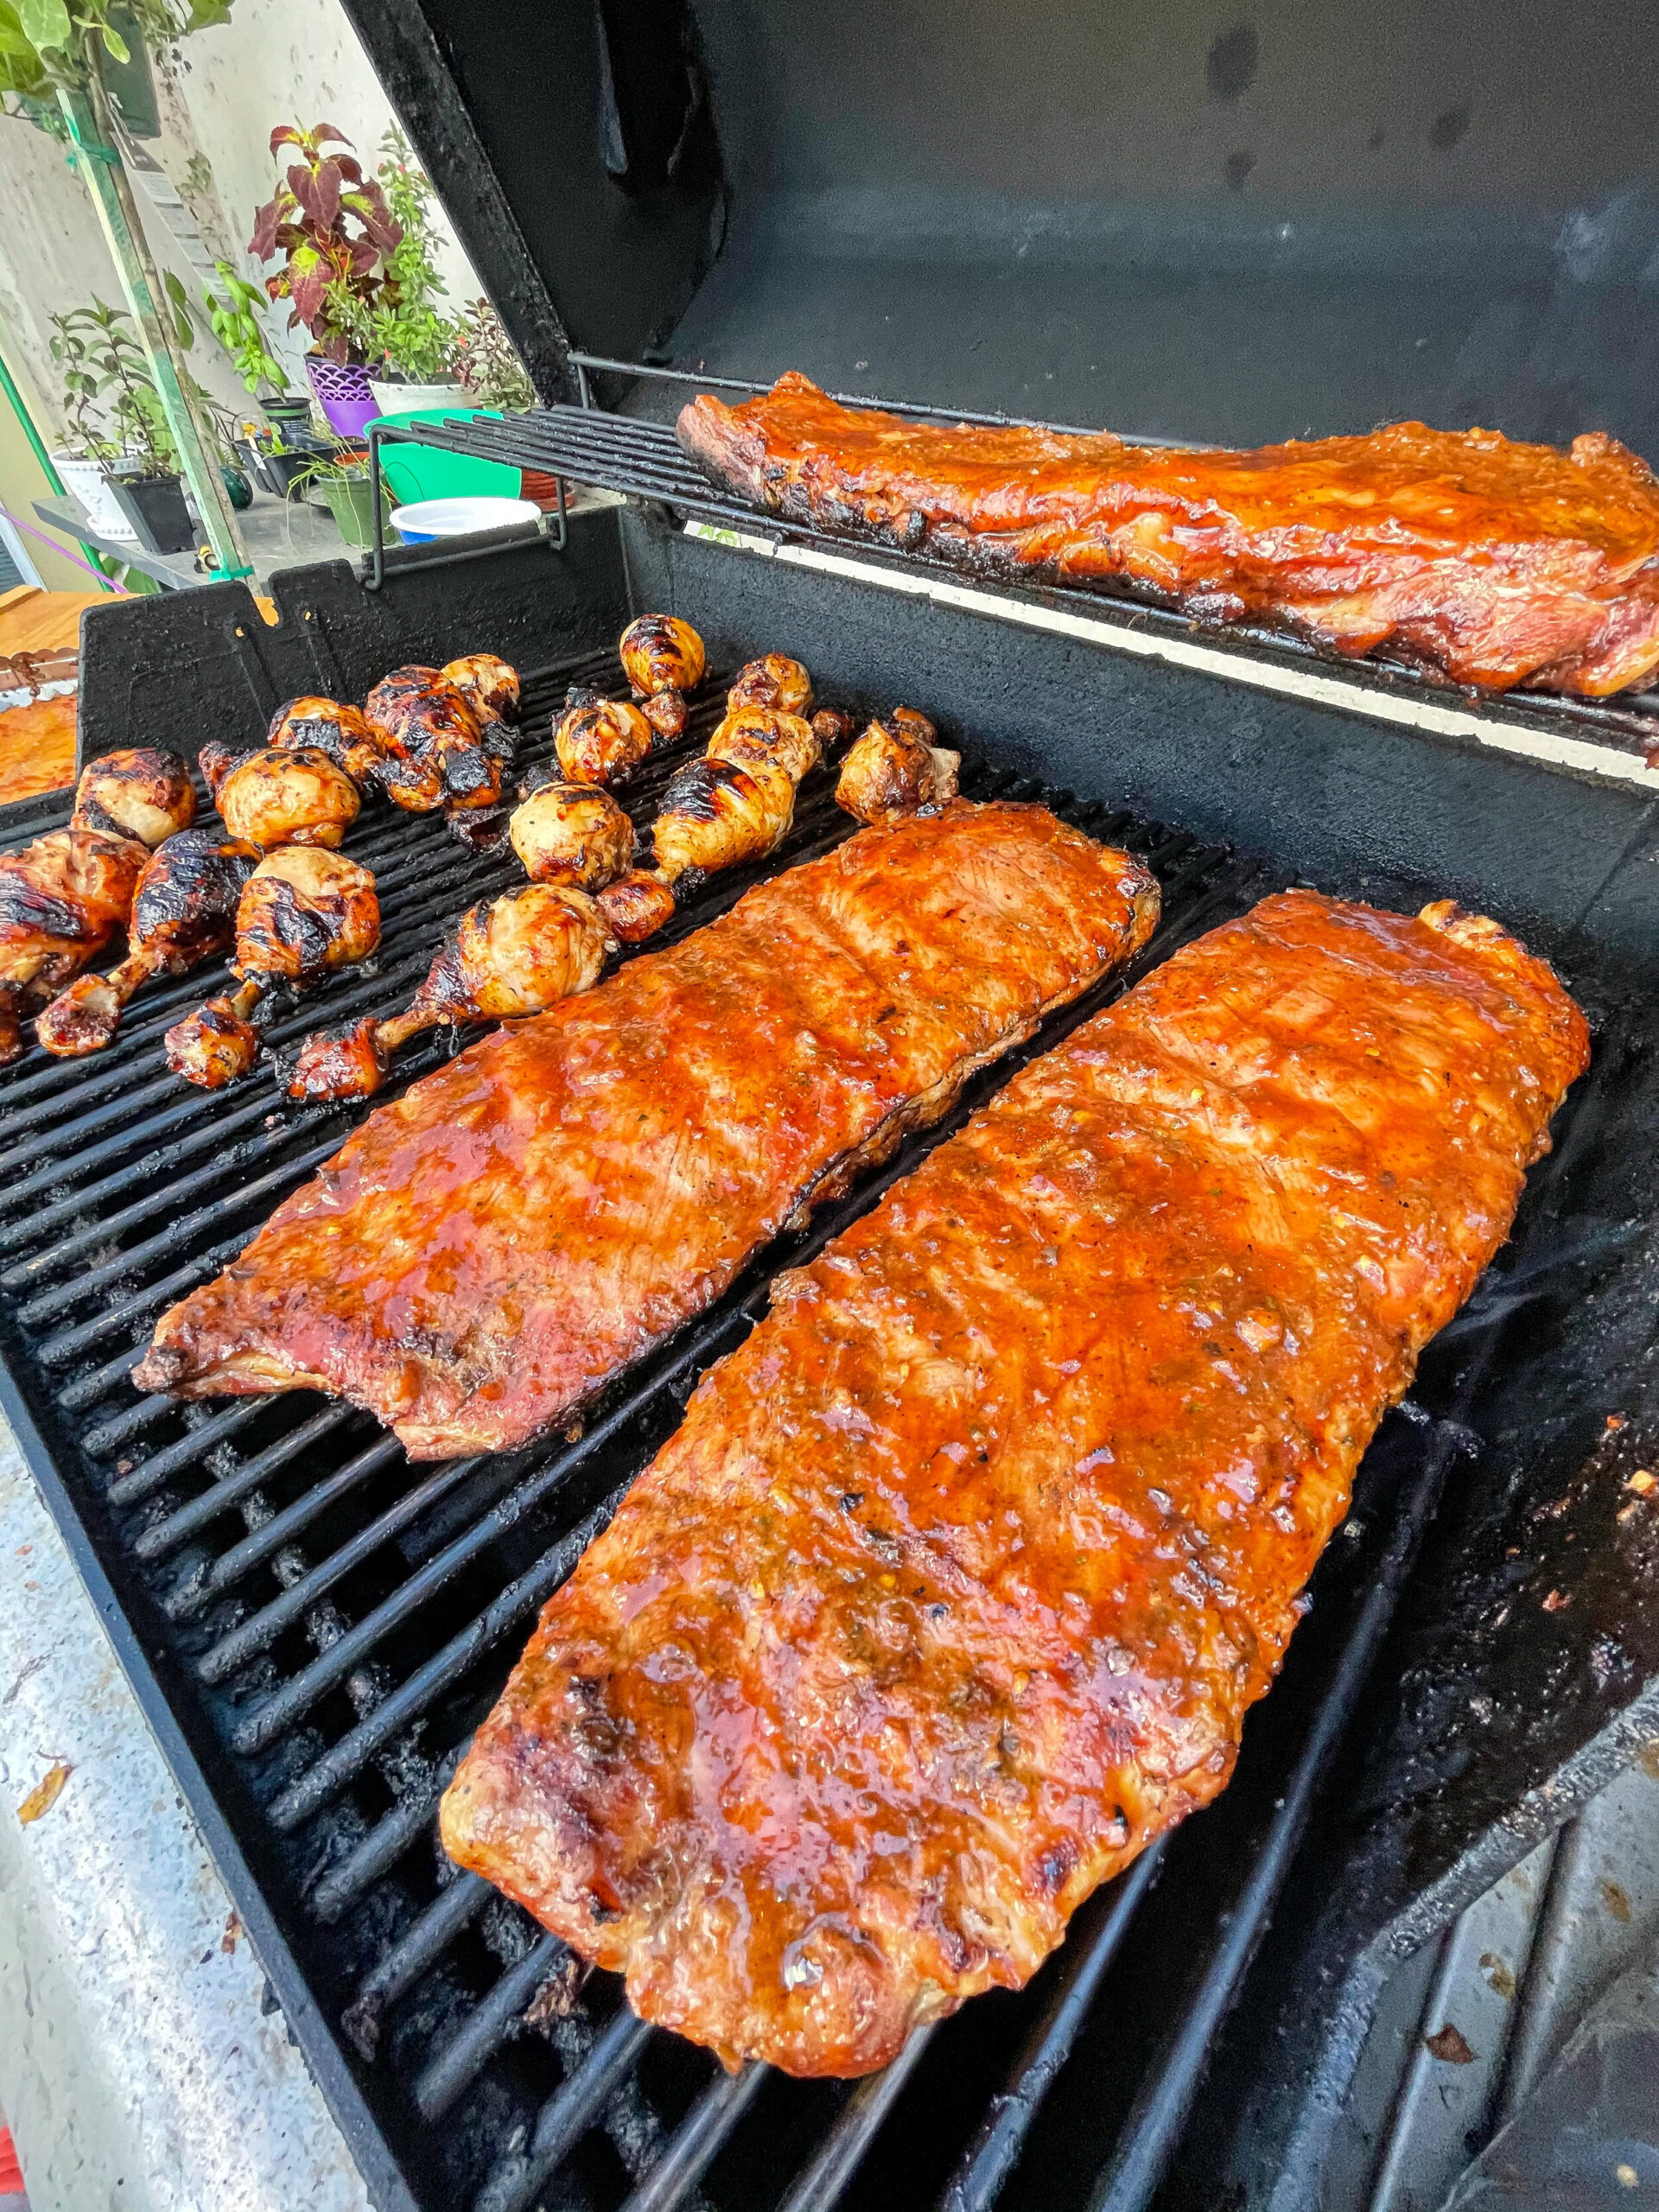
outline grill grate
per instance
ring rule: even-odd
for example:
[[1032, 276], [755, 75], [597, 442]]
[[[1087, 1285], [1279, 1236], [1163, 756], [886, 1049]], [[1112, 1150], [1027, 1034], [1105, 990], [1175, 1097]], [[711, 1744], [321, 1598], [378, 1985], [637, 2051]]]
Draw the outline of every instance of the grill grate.
[[[561, 405], [498, 419], [474, 419], [420, 426], [419, 440], [666, 506], [677, 515], [772, 538], [859, 550], [859, 539], [828, 539], [805, 527], [758, 511], [714, 484], [679, 448], [669, 424], [590, 407]], [[1216, 628], [1173, 608], [1144, 588], [1125, 585], [1087, 591], [1044, 588], [1041, 597], [1102, 618], [1116, 605], [1133, 610], [1136, 626], [1193, 637], [1287, 662], [1339, 670], [1361, 689], [1439, 693], [1475, 705], [1483, 715], [1511, 726], [1602, 744], [1639, 755], [1659, 747], [1659, 692], [1629, 694], [1618, 702], [1567, 698], [1517, 690], [1498, 698], [1466, 691], [1433, 672], [1370, 655], [1357, 662], [1278, 629], [1243, 622]], [[666, 378], [696, 391], [722, 383], [742, 391], [760, 391], [759, 385], [641, 366], [627, 370], [634, 377]], [[870, 547], [882, 561], [945, 577], [959, 575], [938, 556]], [[944, 415], [947, 410], [875, 402], [902, 412]]]
[[[479, 2212], [523, 2212], [538, 2201], [660, 2212], [681, 2204], [826, 2212], [832, 2204], [918, 2202], [976, 2212], [996, 2201], [1154, 1885], [1171, 1867], [1192, 1900], [1196, 1971], [1159, 2003], [1135, 1996], [1133, 2082], [1103, 2203], [1119, 2212], [1145, 2202], [1193, 2094], [1207, 2039], [1239, 1984], [1433, 1500], [1506, 1303], [1472, 1306], [1456, 1376], [1421, 1389], [1441, 1418], [1391, 1419], [1362, 1472], [1362, 1512], [1319, 1572], [1316, 1607], [1225, 1798], [1085, 1906], [1065, 1948], [1025, 1993], [987, 1998], [913, 2040], [896, 2065], [861, 2085], [793, 2084], [756, 2065], [728, 2077], [702, 2053], [632, 2018], [609, 1976], [584, 1980], [563, 1946], [437, 1850], [433, 1808], [543, 1603], [672, 1426], [699, 1375], [764, 1313], [770, 1274], [822, 1245], [1022, 1065], [1188, 939], [1274, 887], [1257, 866], [1187, 836], [1018, 781], [969, 755], [963, 785], [973, 796], [1041, 797], [1082, 828], [1143, 854], [1164, 886], [1164, 921], [1137, 965], [1064, 1011], [837, 1207], [758, 1259], [724, 1300], [601, 1399], [581, 1436], [556, 1448], [414, 1468], [367, 1416], [306, 1395], [211, 1407], [134, 1395], [126, 1378], [161, 1308], [223, 1264], [367, 1109], [296, 1107], [268, 1066], [222, 1095], [187, 1094], [161, 1067], [161, 1030], [219, 980], [204, 970], [142, 1000], [113, 1052], [89, 1063], [26, 1061], [1, 1085], [0, 1318], [8, 1372], [0, 1390], [200, 1816], [263, 1962], [383, 2208], [477, 2202]], [[386, 923], [379, 963], [276, 1015], [275, 1043], [402, 1001], [464, 903], [516, 879], [512, 860], [468, 855], [434, 821], [373, 816], [351, 849], [378, 870]], [[700, 926], [762, 874], [825, 849], [851, 830], [821, 772], [804, 786], [792, 836], [770, 863], [712, 880], [674, 929]], [[539, 730], [568, 681], [615, 684], [608, 655], [545, 670], [526, 683], [526, 727]], [[643, 821], [677, 760], [704, 742], [716, 706], [702, 703], [686, 735], [626, 796]], [[429, 1038], [399, 1065], [401, 1088], [454, 1048]], [[1530, 1219], [1573, 1147], [1562, 1142], [1527, 1200]]]

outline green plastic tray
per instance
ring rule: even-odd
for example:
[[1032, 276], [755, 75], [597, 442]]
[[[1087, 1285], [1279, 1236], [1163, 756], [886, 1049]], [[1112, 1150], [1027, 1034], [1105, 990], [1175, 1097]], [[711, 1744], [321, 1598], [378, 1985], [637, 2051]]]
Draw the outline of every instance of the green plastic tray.
[[[517, 467], [455, 454], [442, 448], [390, 441], [381, 447], [382, 472], [397, 505], [424, 500], [468, 496], [504, 496], [516, 499], [521, 495], [522, 472]], [[469, 420], [500, 419], [499, 410], [456, 408], [452, 406], [387, 415], [378, 420], [399, 428], [463, 416]]]

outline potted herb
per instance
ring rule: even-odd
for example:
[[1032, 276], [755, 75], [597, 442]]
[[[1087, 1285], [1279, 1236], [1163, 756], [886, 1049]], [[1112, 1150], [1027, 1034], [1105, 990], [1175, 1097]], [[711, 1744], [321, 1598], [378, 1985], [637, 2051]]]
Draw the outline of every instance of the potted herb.
[[230, 355], [240, 379], [273, 425], [300, 427], [308, 420], [311, 403], [308, 396], [291, 391], [286, 369], [270, 345], [265, 323], [266, 298], [263, 290], [241, 276], [229, 262], [220, 259], [214, 264], [224, 296], [205, 288], [202, 297], [214, 334]]
[[356, 436], [378, 411], [367, 380], [369, 316], [388, 289], [387, 258], [402, 238], [378, 181], [365, 178], [346, 138], [332, 126], [321, 123], [309, 129], [281, 124], [271, 133], [271, 154], [288, 145], [297, 152], [274, 197], [257, 212], [250, 249], [262, 262], [283, 256], [283, 266], [264, 282], [268, 298], [290, 301], [289, 328], [304, 326], [313, 342], [305, 364], [313, 389], [337, 435]]
[[316, 490], [334, 517], [347, 545], [368, 549], [373, 543], [372, 484], [366, 448], [342, 443], [332, 455], [308, 455], [295, 479], [294, 490]]
[[370, 385], [382, 414], [460, 404], [461, 395], [454, 376], [454, 354], [459, 326], [439, 308], [447, 289], [437, 270], [433, 186], [411, 157], [411, 149], [395, 126], [382, 137], [377, 177], [401, 237], [387, 259], [387, 283], [369, 313], [365, 349], [372, 363]]
[[139, 542], [158, 554], [189, 550], [195, 543], [195, 530], [185, 499], [175, 444], [146, 356], [124, 310], [112, 308], [95, 297], [92, 304], [54, 318], [53, 354], [75, 380], [84, 422], [95, 406], [104, 417], [96, 444], [105, 482]]

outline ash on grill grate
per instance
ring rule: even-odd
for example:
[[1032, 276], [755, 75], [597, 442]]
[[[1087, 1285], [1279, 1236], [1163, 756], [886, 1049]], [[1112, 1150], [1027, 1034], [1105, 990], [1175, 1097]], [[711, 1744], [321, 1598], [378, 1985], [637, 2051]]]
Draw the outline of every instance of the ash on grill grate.
[[[296, 1107], [269, 1068], [220, 1095], [187, 1092], [161, 1067], [161, 1031], [213, 980], [200, 974], [158, 993], [109, 1054], [82, 1064], [25, 1060], [1, 1088], [0, 1285], [7, 1363], [49, 1446], [61, 1516], [86, 1530], [156, 1673], [234, 1857], [226, 1871], [268, 1969], [359, 2151], [377, 2129], [397, 2160], [377, 2170], [380, 2202], [516, 2212], [536, 2202], [807, 2208], [943, 2200], [960, 2212], [996, 2198], [1076, 2038], [1117, 1988], [1114, 1964], [1156, 1881], [1179, 1885], [1193, 1974], [1173, 2011], [1131, 1999], [1122, 2043], [1124, 2139], [1116, 2207], [1135, 2203], [1191, 2093], [1205, 2030], [1228, 2002], [1284, 1872], [1313, 1785], [1374, 1644], [1458, 1431], [1393, 1421], [1366, 1464], [1357, 1536], [1332, 1546], [1281, 1684], [1251, 1725], [1238, 1777], [1220, 1803], [1084, 1909], [1066, 1946], [1024, 1993], [980, 1999], [865, 2085], [792, 2084], [760, 2067], [727, 2078], [704, 2054], [633, 2020], [610, 1976], [584, 1976], [563, 1946], [437, 1850], [435, 1803], [544, 1601], [672, 1427], [697, 1379], [764, 1312], [770, 1275], [833, 1236], [1003, 1081], [1169, 952], [1274, 887], [1254, 866], [1181, 835], [1021, 783], [969, 757], [963, 783], [970, 796], [1040, 797], [1084, 829], [1142, 853], [1163, 884], [1164, 921], [1141, 962], [1052, 1018], [1027, 1047], [977, 1079], [957, 1109], [823, 1218], [759, 1257], [724, 1300], [605, 1395], [577, 1440], [545, 1450], [415, 1468], [368, 1417], [305, 1394], [205, 1407], [135, 1396], [126, 1377], [161, 1307], [221, 1264], [367, 1109]], [[515, 879], [512, 858], [470, 856], [432, 822], [378, 817], [351, 844], [378, 872], [387, 921], [381, 961], [279, 1016], [276, 1042], [400, 1003], [461, 906]], [[821, 771], [804, 785], [791, 838], [767, 864], [711, 880], [674, 928], [697, 927], [757, 879], [851, 834]], [[608, 655], [543, 671], [526, 683], [527, 758], [546, 752], [546, 717], [569, 680], [616, 682]], [[684, 740], [625, 795], [645, 820], [677, 758], [702, 744], [720, 702], [713, 685]], [[1508, 1308], [1498, 1299], [1464, 1372], [1438, 1409], [1456, 1416]], [[444, 1047], [429, 1041], [398, 1066], [399, 1086], [435, 1065]]]

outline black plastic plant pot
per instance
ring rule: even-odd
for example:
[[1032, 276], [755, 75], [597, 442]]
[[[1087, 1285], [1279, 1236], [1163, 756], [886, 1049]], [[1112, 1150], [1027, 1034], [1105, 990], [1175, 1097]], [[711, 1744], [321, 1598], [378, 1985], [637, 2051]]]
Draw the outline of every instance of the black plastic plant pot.
[[263, 468], [267, 487], [279, 498], [289, 499], [296, 497], [296, 480], [315, 466], [315, 455], [308, 452], [299, 451], [291, 453], [263, 454]]
[[267, 467], [267, 458], [252, 438], [238, 438], [232, 442], [239, 467], [258, 488], [269, 493], [275, 493], [281, 497], [280, 487], [273, 481]]
[[181, 477], [175, 475], [108, 479], [111, 490], [146, 550], [161, 555], [192, 551], [196, 543], [195, 530], [186, 502]]
[[304, 396], [286, 395], [258, 402], [262, 411], [270, 422], [285, 428], [293, 425], [306, 425], [309, 421], [311, 404], [309, 398]]

